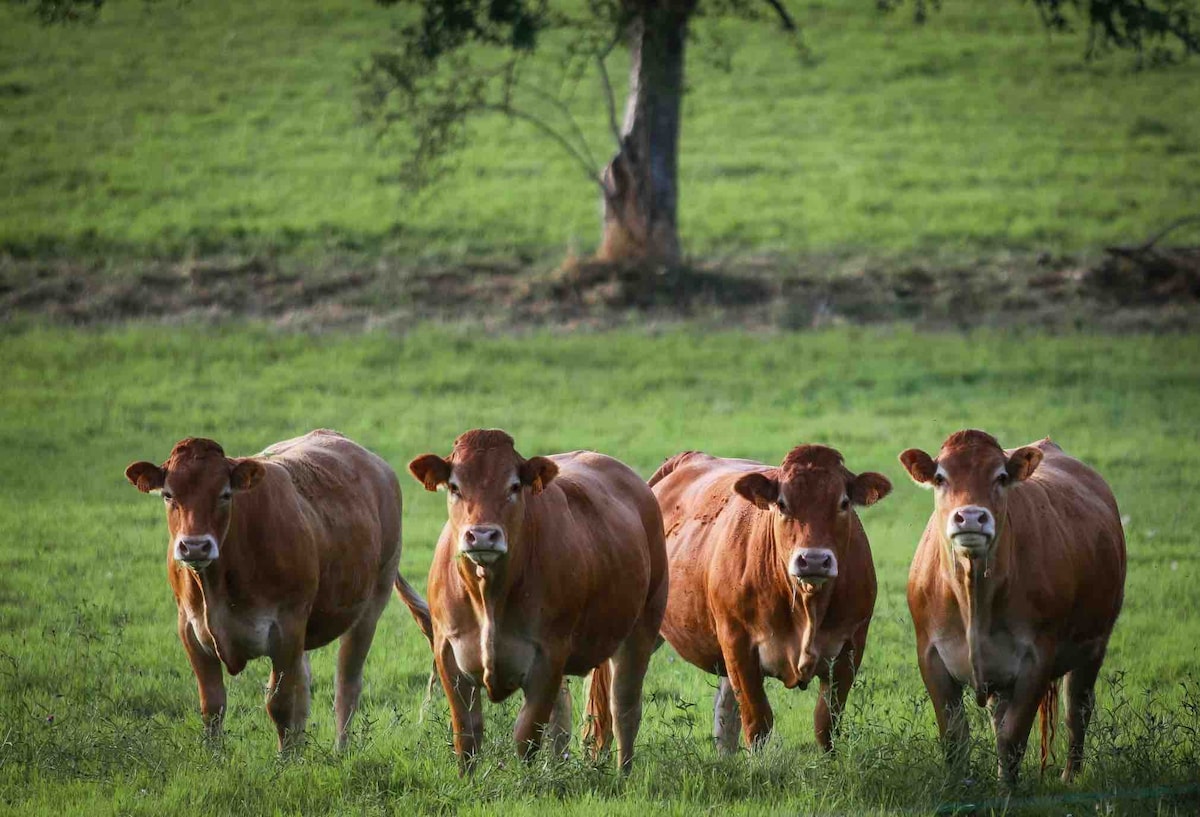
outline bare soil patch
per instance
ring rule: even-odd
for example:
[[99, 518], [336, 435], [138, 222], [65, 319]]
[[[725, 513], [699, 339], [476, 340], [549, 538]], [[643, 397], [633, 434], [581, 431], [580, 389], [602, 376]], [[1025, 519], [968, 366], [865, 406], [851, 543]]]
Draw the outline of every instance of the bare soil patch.
[[528, 327], [595, 328], [641, 322], [701, 321], [726, 326], [795, 329], [841, 323], [911, 322], [931, 329], [1018, 325], [1048, 328], [1090, 328], [1102, 331], [1174, 331], [1200, 328], [1200, 247], [1113, 248], [1094, 258], [1007, 253], [967, 259], [860, 257], [856, 256], [756, 257], [700, 260], [678, 268], [639, 269], [580, 262], [541, 265], [516, 260], [430, 261], [352, 256], [308, 262], [292, 257], [216, 257], [200, 259], [20, 259], [0, 256], [0, 323], [38, 321], [79, 326], [128, 322], [221, 322], [252, 318], [295, 329], [403, 327], [416, 321], [473, 322], [493, 331]]

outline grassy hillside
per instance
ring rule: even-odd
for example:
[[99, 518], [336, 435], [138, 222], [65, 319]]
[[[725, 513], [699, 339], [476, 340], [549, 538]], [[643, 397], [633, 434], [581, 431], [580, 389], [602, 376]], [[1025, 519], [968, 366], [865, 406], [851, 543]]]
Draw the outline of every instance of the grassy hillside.
[[[950, 2], [921, 29], [905, 13], [881, 17], [870, 2], [792, 3], [816, 62], [807, 65], [770, 25], [700, 22], [689, 57], [681, 168], [681, 226], [691, 253], [952, 250], [1004, 247], [1068, 250], [1142, 238], [1167, 221], [1200, 208], [1200, 63], [1136, 73], [1127, 54], [1084, 64], [1082, 35], [1048, 38], [1029, 5], [1009, 0], [994, 4]], [[42, 29], [23, 4], [0, 3], [0, 246], [21, 252], [110, 250], [139, 253], [257, 249], [386, 248], [407, 254], [504, 255], [593, 247], [598, 229], [597, 198], [573, 165], [525, 126], [482, 120], [457, 172], [429, 193], [414, 197], [395, 183], [396, 161], [358, 120], [354, 77], [372, 51], [386, 46], [395, 15], [368, 0], [159, 3], [111, 0], [94, 27]], [[596, 82], [582, 83], [573, 106], [599, 157], [611, 152]]]
[[[1195, 617], [1197, 508], [1200, 395], [1200, 340], [1188, 337], [1125, 338], [1021, 333], [915, 334], [905, 330], [841, 330], [785, 335], [626, 332], [567, 337], [544, 333], [490, 339], [443, 329], [417, 329], [402, 337], [385, 334], [304, 336], [228, 327], [167, 332], [153, 327], [88, 332], [7, 334], [0, 347], [0, 686], [0, 813], [62, 815], [529, 813], [929, 813], [940, 803], [973, 802], [993, 796], [994, 758], [981, 712], [970, 706], [977, 743], [970, 786], [948, 782], [941, 769], [933, 719], [913, 658], [913, 635], [903, 595], [907, 567], [931, 500], [905, 477], [895, 455], [911, 445], [934, 449], [952, 429], [980, 425], [1011, 445], [1048, 435], [1107, 475], [1122, 506], [1129, 544], [1127, 599], [1099, 687], [1102, 710], [1089, 740], [1089, 766], [1074, 788], [1039, 778], [1031, 752], [1020, 796], [1048, 796], [1033, 811], [1060, 814], [1073, 797], [1101, 791], [1113, 798], [1195, 783], [1200, 765], [1200, 628]], [[280, 762], [260, 697], [267, 669], [260, 661], [230, 683], [229, 734], [222, 752], [202, 748], [194, 682], [175, 636], [173, 603], [164, 577], [165, 525], [160, 502], [126, 485], [121, 472], [132, 460], [164, 458], [174, 440], [189, 434], [214, 436], [236, 455], [315, 426], [335, 426], [380, 453], [399, 469], [419, 452], [447, 452], [456, 433], [479, 424], [505, 426], [526, 456], [588, 446], [621, 457], [646, 475], [668, 454], [687, 448], [776, 461], [798, 441], [823, 441], [841, 448], [852, 470], [880, 469], [896, 483], [894, 495], [862, 513], [880, 574], [880, 593], [869, 646], [838, 757], [819, 757], [810, 730], [815, 695], [768, 685], [779, 720], [771, 746], [758, 756], [717, 759], [708, 741], [713, 680], [661, 649], [650, 669], [639, 765], [628, 783], [577, 761], [520, 766], [508, 742], [516, 703], [486, 707], [490, 747], [474, 780], [457, 778], [441, 703], [418, 723], [429, 650], [397, 603], [386, 613], [370, 660], [354, 750], [344, 759], [331, 755], [333, 648], [314, 654], [313, 741], [302, 760]], [[422, 587], [445, 504], [406, 476], [404, 572]], [[1114, 814], [1153, 812], [1152, 800], [1116, 802]], [[1194, 813], [1193, 797], [1159, 813]]]

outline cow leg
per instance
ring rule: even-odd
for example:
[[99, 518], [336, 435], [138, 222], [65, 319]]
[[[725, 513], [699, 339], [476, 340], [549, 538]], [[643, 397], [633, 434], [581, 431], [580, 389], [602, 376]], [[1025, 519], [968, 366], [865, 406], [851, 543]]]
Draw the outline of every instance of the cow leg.
[[1085, 734], [1095, 707], [1095, 697], [1094, 686], [1101, 667], [1103, 656], [1094, 662], [1079, 667], [1067, 674], [1065, 683], [1067, 700], [1066, 721], [1069, 734], [1069, 748], [1066, 766], [1062, 774], [1063, 782], [1071, 782], [1082, 766]]
[[996, 738], [998, 774], [1003, 785], [1010, 789], [1016, 786], [1020, 764], [1025, 754], [1030, 731], [1049, 680], [1040, 668], [1030, 666], [1021, 676], [1022, 680], [1013, 691], [1011, 697], [999, 699], [993, 709], [992, 718]]
[[968, 760], [969, 748], [969, 725], [962, 707], [962, 686], [950, 673], [933, 645], [920, 645], [918, 655], [919, 668], [933, 707], [948, 767], [964, 769]]
[[759, 749], [766, 741], [773, 727], [773, 713], [764, 689], [761, 668], [756, 656], [750, 651], [748, 643], [743, 637], [735, 634], [722, 634], [720, 638], [723, 655], [728, 677], [740, 709], [743, 731], [748, 747], [753, 751]]
[[450, 707], [454, 746], [461, 774], [472, 772], [483, 740], [484, 724], [481, 693], [474, 680], [458, 667], [451, 644], [448, 640], [443, 640], [435, 653], [435, 663], [445, 696]]
[[513, 734], [519, 756], [528, 761], [534, 758], [547, 734], [553, 738], [554, 726], [551, 721], [563, 687], [563, 675], [561, 667], [550, 666], [543, 657], [529, 670], [523, 690], [525, 700], [518, 714]]
[[560, 687], [556, 703], [552, 712], [548, 730], [553, 741], [553, 750], [556, 758], [565, 759], [569, 752], [573, 719], [572, 702], [568, 683], [564, 680]]
[[820, 676], [820, 695], [814, 715], [814, 728], [817, 742], [825, 752], [831, 752], [833, 748], [832, 740], [838, 730], [845, 703], [862, 659], [862, 652], [866, 642], [867, 628], [865, 625], [844, 647], [830, 670], [824, 670]]
[[362, 689], [363, 668], [373, 640], [379, 618], [389, 599], [392, 590], [390, 583], [362, 615], [355, 625], [342, 636], [339, 646], [335, 697], [336, 727], [337, 731], [336, 748], [340, 751], [345, 749], [348, 743], [351, 722], [357, 709]]
[[714, 740], [718, 753], [722, 755], [735, 754], [739, 748], [741, 714], [736, 695], [728, 678], [721, 675], [714, 703]]
[[190, 624], [184, 615], [179, 616], [178, 633], [193, 670], [198, 686], [201, 713], [206, 739], [215, 740], [221, 738], [226, 702], [226, 695], [220, 659], [205, 650], [196, 638]]
[[266, 708], [277, 729], [279, 751], [284, 752], [298, 749], [302, 744], [309, 711], [311, 674], [308, 659], [303, 647], [303, 629], [295, 632], [281, 634], [279, 646], [271, 657], [272, 669], [267, 693]]

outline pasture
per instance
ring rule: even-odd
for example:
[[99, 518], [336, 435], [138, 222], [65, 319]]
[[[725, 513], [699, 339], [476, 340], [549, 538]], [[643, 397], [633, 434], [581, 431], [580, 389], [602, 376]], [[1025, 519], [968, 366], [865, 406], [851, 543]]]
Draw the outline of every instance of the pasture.
[[[935, 449], [949, 430], [985, 427], [1010, 446], [1048, 435], [1108, 477], [1124, 513], [1129, 551], [1127, 599], [1098, 688], [1101, 708], [1088, 739], [1088, 766], [1074, 787], [1039, 778], [1034, 751], [1027, 756], [1014, 811], [1195, 814], [1200, 766], [1200, 628], [1195, 611], [1200, 446], [1200, 340], [1193, 336], [1047, 335], [1030, 331], [919, 333], [903, 327], [776, 333], [626, 330], [597, 334], [518, 333], [489, 337], [455, 328], [417, 325], [404, 334], [289, 334], [232, 323], [213, 328], [138, 326], [90, 331], [9, 329], [0, 343], [0, 760], [0, 811], [16, 814], [365, 814], [928, 813], [948, 804], [979, 803], [998, 809], [990, 731], [972, 704], [973, 766], [967, 783], [943, 774], [933, 718], [914, 662], [911, 624], [903, 596], [907, 567], [932, 501], [904, 475], [895, 455], [909, 445]], [[332, 648], [315, 653], [310, 746], [298, 760], [279, 760], [261, 698], [267, 664], [258, 661], [231, 682], [226, 742], [216, 750], [202, 744], [194, 681], [174, 632], [174, 606], [165, 579], [165, 525], [160, 501], [128, 486], [121, 472], [135, 459], [161, 460], [178, 437], [212, 435], [236, 456], [315, 426], [335, 427], [382, 455], [398, 469], [419, 452], [446, 453], [458, 431], [488, 424], [507, 428], [525, 455], [589, 447], [621, 457], [645, 476], [665, 457], [685, 447], [776, 462], [796, 442], [822, 441], [841, 448], [852, 470], [880, 469], [896, 484], [893, 496], [861, 512], [879, 570], [880, 592], [869, 646], [836, 757], [819, 756], [810, 729], [815, 693], [767, 687], [779, 720], [769, 748], [754, 756], [718, 758], [709, 741], [713, 681], [662, 648], [651, 665], [637, 766], [628, 780], [579, 760], [516, 763], [509, 738], [516, 702], [486, 707], [488, 747], [474, 779], [457, 777], [443, 702], [435, 700], [419, 722], [430, 652], [398, 601], [385, 613], [371, 658], [351, 752], [332, 754]], [[401, 570], [422, 589], [445, 503], [405, 476], [405, 550]], [[1154, 792], [1181, 785], [1191, 792], [1159, 803]], [[1106, 792], [1106, 803], [1071, 797]], [[572, 685], [581, 712], [582, 683]]]
[[[0, 247], [19, 254], [204, 255], [216, 251], [393, 252], [400, 256], [560, 258], [568, 247], [591, 250], [599, 229], [596, 191], [569, 160], [527, 127], [495, 118], [482, 119], [455, 172], [428, 192], [415, 196], [396, 183], [398, 160], [359, 118], [355, 77], [372, 52], [387, 47], [398, 15], [368, 0], [176, 3], [110, 1], [95, 26], [42, 29], [24, 3], [0, 3]], [[1143, 239], [1175, 218], [1193, 213], [1200, 190], [1200, 61], [1137, 72], [1130, 54], [1084, 62], [1085, 33], [1048, 37], [1030, 4], [1008, 0], [993, 4], [952, 2], [915, 27], [909, 10], [881, 16], [872, 2], [792, 4], [812, 59], [807, 63], [772, 25], [696, 20], [680, 148], [680, 229], [691, 254], [870, 252], [1080, 251]], [[597, 80], [589, 75], [570, 95], [570, 106], [601, 164], [613, 151]], [[552, 48], [532, 74], [553, 87], [560, 54]], [[611, 71], [620, 93], [624, 85], [625, 55], [614, 55]]]

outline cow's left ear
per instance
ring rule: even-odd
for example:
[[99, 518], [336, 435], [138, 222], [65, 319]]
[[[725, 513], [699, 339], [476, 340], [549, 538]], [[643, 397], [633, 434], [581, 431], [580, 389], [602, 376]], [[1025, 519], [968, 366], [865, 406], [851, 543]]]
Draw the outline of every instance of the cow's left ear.
[[128, 481], [144, 493], [161, 490], [165, 482], [165, 471], [160, 467], [144, 460], [130, 464], [125, 471], [125, 475]]
[[892, 490], [892, 483], [883, 475], [876, 472], [865, 472], [854, 478], [849, 487], [848, 494], [850, 499], [854, 504], [862, 506], [870, 506], [887, 496]]
[[533, 494], [537, 495], [555, 478], [559, 470], [557, 465], [547, 457], [536, 456], [523, 462], [519, 467], [519, 477], [522, 483], [531, 487]]
[[261, 480], [265, 473], [265, 469], [259, 461], [247, 458], [239, 460], [230, 460], [231, 469], [230, 474], [230, 486], [235, 491], [244, 491], [250, 489]]
[[1040, 449], [1031, 446], [1027, 446], [1015, 450], [1006, 463], [1006, 469], [1012, 481], [1021, 481], [1029, 478], [1034, 472], [1042, 460], [1044, 455]]

